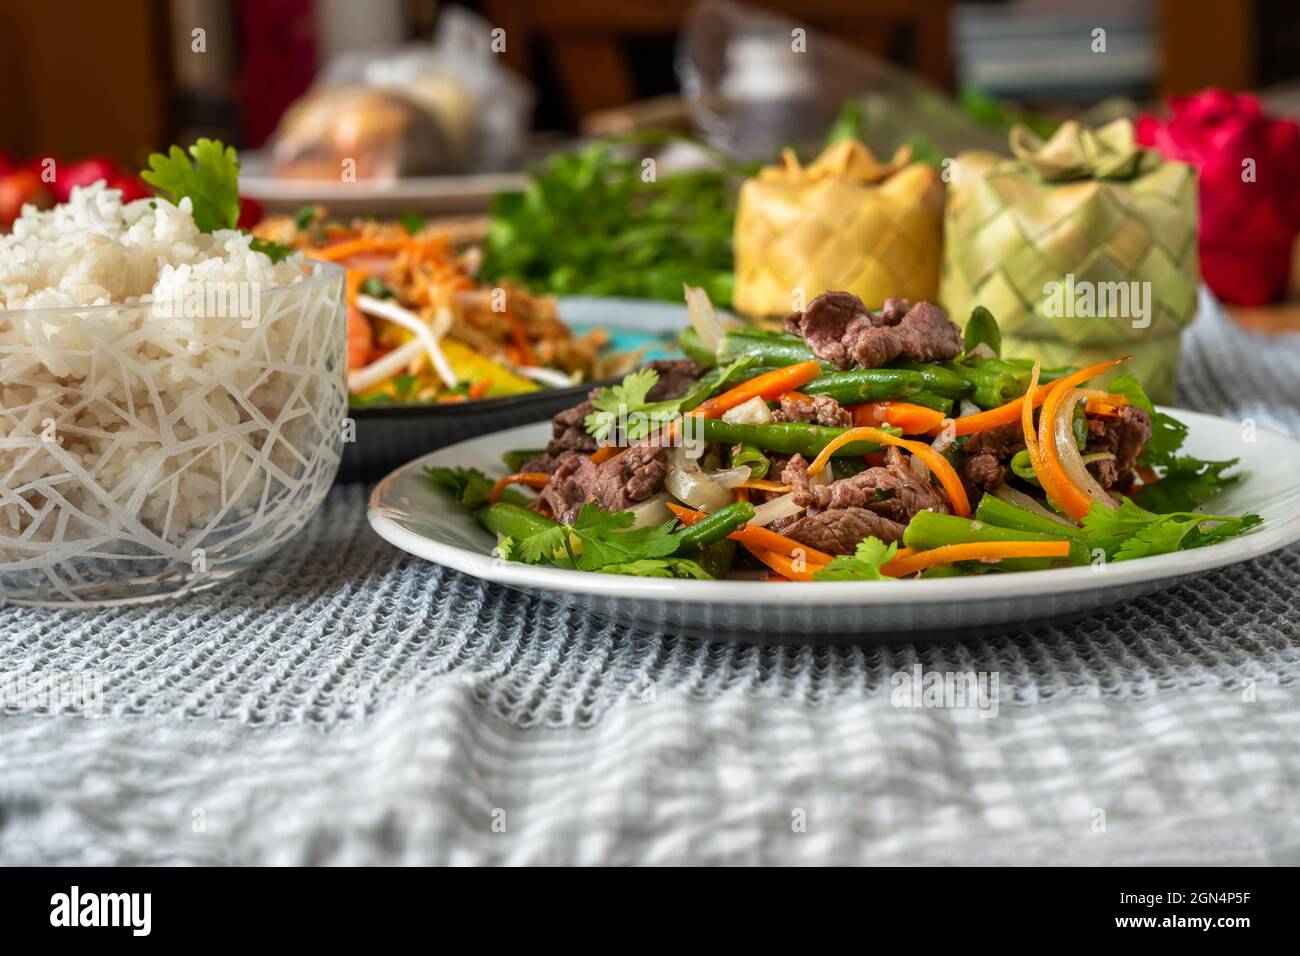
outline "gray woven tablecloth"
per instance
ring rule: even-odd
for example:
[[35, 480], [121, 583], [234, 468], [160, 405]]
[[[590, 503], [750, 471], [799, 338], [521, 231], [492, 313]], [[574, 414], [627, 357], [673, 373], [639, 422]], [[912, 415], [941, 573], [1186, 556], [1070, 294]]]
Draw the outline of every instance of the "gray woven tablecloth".
[[[1199, 578], [1079, 624], [966, 643], [858, 648], [759, 647], [634, 632], [419, 561], [381, 542], [364, 523], [365, 488], [341, 485], [307, 529], [277, 557], [220, 589], [173, 604], [81, 614], [0, 607], [0, 678], [95, 676], [99, 717], [60, 714], [26, 700], [0, 720], [0, 863], [946, 862], [1151, 863], [1300, 862], [1300, 550], [1291, 549]], [[1249, 337], [1210, 309], [1186, 339], [1180, 404], [1300, 433], [1300, 340]], [[922, 670], [997, 674], [997, 709], [895, 707], [894, 676]]]

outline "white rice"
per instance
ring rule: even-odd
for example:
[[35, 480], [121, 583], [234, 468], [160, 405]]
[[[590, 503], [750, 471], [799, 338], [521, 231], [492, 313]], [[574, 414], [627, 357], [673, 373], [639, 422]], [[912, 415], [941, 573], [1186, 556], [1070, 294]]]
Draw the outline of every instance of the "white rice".
[[[264, 461], [259, 458], [267, 430], [253, 425], [277, 421], [290, 403], [300, 406], [317, 400], [327, 354], [338, 302], [323, 295], [272, 293], [274, 289], [303, 282], [305, 267], [298, 254], [277, 263], [250, 248], [251, 236], [231, 230], [202, 234], [194, 224], [191, 203], [144, 199], [123, 205], [119, 192], [99, 184], [73, 191], [69, 202], [44, 212], [28, 205], [8, 236], [0, 236], [0, 308], [19, 311], [0, 312], [0, 559], [31, 558], [28, 541], [126, 540], [164, 551], [161, 542], [179, 542], [185, 530], [223, 522], [270, 494], [290, 492], [297, 459], [286, 446], [309, 425], [305, 419], [288, 425]], [[159, 303], [181, 303], [203, 285], [257, 290], [261, 311], [256, 321], [223, 310], [158, 310]], [[123, 306], [76, 313], [86, 306]], [[318, 323], [309, 337], [302, 323]]]

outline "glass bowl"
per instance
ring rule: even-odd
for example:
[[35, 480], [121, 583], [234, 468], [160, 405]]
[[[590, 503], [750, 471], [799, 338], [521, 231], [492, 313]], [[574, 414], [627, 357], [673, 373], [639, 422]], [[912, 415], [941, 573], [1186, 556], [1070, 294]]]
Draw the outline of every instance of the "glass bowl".
[[213, 586], [273, 552], [306, 523], [328, 491], [339, 466], [347, 411], [345, 271], [335, 264], [311, 262], [301, 282], [266, 289], [246, 281], [200, 283], [174, 301], [88, 307], [0, 310], [0, 598], [15, 603], [46, 606], [107, 605], [148, 601]]

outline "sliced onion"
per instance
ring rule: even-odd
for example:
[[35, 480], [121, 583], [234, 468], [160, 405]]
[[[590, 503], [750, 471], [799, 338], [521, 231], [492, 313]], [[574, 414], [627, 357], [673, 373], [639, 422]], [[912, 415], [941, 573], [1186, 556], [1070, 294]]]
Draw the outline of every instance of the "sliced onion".
[[1109, 452], [1097, 452], [1083, 455], [1082, 454], [1081, 459], [1085, 465], [1100, 461], [1112, 461], [1116, 460], [1116, 454]]
[[794, 493], [791, 492], [772, 499], [755, 507], [755, 515], [747, 524], [759, 526], [766, 526], [782, 518], [795, 516], [805, 511], [805, 506], [796, 504], [794, 500]]
[[701, 288], [684, 285], [684, 292], [690, 320], [702, 343], [710, 351], [716, 353], [722, 341], [725, 330], [717, 316], [706, 292]]
[[931, 473], [929, 468], [919, 456], [912, 454], [909, 458], [910, 467], [921, 480], [928, 483]]
[[725, 412], [722, 416], [723, 421], [735, 424], [765, 424], [775, 421], [772, 413], [765, 400], [759, 396], [755, 397]]
[[706, 476], [723, 488], [732, 489], [737, 487], [750, 479], [752, 472], [750, 466], [743, 465], [710, 473]]
[[959, 403], [958, 412], [959, 416], [964, 417], [981, 413], [983, 410], [968, 399], [961, 399]]
[[640, 502], [627, 509], [635, 516], [631, 528], [638, 528], [653, 525], [659, 525], [674, 517], [666, 503], [666, 495], [660, 494]]
[[991, 492], [995, 496], [1009, 503], [1040, 516], [1045, 517], [1067, 526], [1074, 527], [1073, 523], [1063, 516], [1052, 511], [1030, 496], [1004, 483]]
[[1055, 449], [1064, 471], [1071, 481], [1091, 499], [1110, 509], [1116, 508], [1115, 502], [1105, 491], [1087, 469], [1076, 443], [1073, 432], [1073, 412], [1076, 405], [1086, 397], [1080, 389], [1072, 389], [1061, 402], [1052, 425], [1052, 435]]
[[697, 468], [676, 467], [670, 468], [665, 480], [665, 487], [672, 495], [691, 508], [709, 513], [719, 510], [731, 503], [732, 496], [729, 490], [718, 484]]
[[996, 359], [998, 356], [987, 343], [980, 342], [976, 347], [967, 353], [967, 358], [981, 358]]

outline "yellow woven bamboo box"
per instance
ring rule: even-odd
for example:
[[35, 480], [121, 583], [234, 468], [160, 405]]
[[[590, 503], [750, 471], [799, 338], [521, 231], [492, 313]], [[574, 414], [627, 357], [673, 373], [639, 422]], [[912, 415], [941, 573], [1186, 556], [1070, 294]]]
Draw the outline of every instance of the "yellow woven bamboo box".
[[933, 300], [937, 292], [941, 255], [944, 190], [938, 172], [930, 166], [908, 163], [910, 151], [902, 148], [887, 165], [878, 163], [863, 144], [848, 139], [829, 147], [815, 162], [804, 168], [788, 150], [780, 167], [768, 167], [741, 187], [735, 226], [735, 308], [753, 317], [781, 317], [826, 290], [854, 292], [870, 307], [879, 307], [887, 297]]

